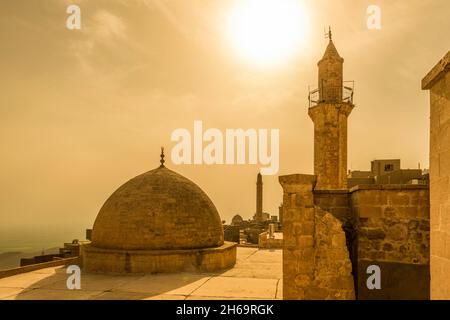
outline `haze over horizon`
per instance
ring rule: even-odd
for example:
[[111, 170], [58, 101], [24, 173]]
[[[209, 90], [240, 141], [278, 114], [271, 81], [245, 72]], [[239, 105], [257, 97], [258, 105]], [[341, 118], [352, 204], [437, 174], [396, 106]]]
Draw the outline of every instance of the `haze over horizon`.
[[[300, 173], [313, 174], [313, 125], [307, 114], [309, 85], [317, 84], [317, 63], [324, 53], [328, 40], [324, 39], [324, 27], [332, 26], [336, 48], [344, 59], [344, 79], [355, 81], [355, 109], [349, 118], [348, 143], [348, 167], [353, 170], [368, 170], [372, 159], [401, 158], [403, 168], [428, 168], [429, 138], [429, 93], [420, 89], [421, 80], [450, 47], [450, 40], [445, 41], [445, 31], [450, 29], [448, 15], [450, 4], [447, 0], [376, 0], [382, 11], [382, 30], [368, 30], [366, 9], [373, 2], [364, 0], [318, 1], [300, 1], [307, 21], [303, 42], [290, 57], [275, 65], [253, 65], [236, 53], [227, 33], [227, 20], [237, 1], [195, 0], [160, 0], [36, 1], [17, 0], [0, 2], [0, 67], [2, 71], [0, 79], [0, 137], [3, 153], [0, 162], [0, 230], [19, 230], [78, 232], [91, 227], [101, 206], [118, 187], [133, 177], [159, 166], [160, 146], [165, 146], [168, 154], [175, 143], [170, 141], [171, 133], [178, 128], [186, 128], [192, 132], [194, 120], [202, 120], [205, 128], [232, 129], [280, 129], [280, 169], [277, 176], [264, 176], [264, 211], [277, 215], [282, 196], [278, 175]], [[249, 220], [255, 212], [256, 177], [261, 165], [174, 166], [167, 156], [166, 166], [194, 181], [209, 195], [223, 219], [229, 222], [236, 213]], [[68, 30], [65, 25], [68, 4], [81, 6], [82, 30]]]

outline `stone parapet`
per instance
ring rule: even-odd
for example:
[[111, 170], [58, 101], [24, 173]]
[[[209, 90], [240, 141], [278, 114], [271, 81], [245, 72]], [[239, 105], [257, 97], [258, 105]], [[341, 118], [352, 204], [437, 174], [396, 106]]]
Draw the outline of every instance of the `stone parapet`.
[[422, 82], [422, 89], [425, 90], [429, 90], [433, 88], [433, 87], [436, 83], [438, 81], [448, 73], [450, 69], [450, 50], [430, 71], [423, 79]]
[[0, 279], [16, 275], [21, 274], [52, 267], [71, 265], [79, 265], [80, 261], [79, 257], [71, 257], [73, 258], [58, 259], [53, 261], [35, 264], [30, 265], [22, 267], [14, 268], [0, 271]]

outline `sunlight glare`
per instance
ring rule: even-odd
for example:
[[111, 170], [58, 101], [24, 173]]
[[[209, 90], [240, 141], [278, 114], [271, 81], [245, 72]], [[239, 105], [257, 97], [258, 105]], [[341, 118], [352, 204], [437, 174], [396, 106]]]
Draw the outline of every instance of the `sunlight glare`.
[[254, 64], [265, 66], [275, 65], [284, 62], [301, 48], [305, 41], [307, 24], [305, 11], [301, 4], [301, 0], [240, 0], [231, 12], [228, 21], [228, 32], [230, 39], [238, 53], [241, 57]]

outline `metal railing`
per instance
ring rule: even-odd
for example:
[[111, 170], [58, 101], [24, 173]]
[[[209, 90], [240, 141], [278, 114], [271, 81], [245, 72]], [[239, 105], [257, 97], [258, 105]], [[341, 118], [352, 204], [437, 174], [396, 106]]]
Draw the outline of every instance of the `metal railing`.
[[310, 108], [315, 106], [320, 103], [324, 102], [335, 103], [349, 103], [353, 104], [354, 86], [354, 81], [344, 81], [343, 87], [332, 87], [322, 86], [322, 88], [315, 86], [312, 90], [310, 85], [309, 90], [308, 99]]

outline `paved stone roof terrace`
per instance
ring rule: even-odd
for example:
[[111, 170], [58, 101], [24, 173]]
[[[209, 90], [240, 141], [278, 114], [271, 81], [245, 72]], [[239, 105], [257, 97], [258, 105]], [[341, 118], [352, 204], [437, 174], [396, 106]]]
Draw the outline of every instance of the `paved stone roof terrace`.
[[0, 279], [0, 300], [71, 300], [78, 299], [107, 300], [148, 299], [161, 300], [165, 299], [184, 300], [191, 300], [262, 299], [282, 299], [282, 250], [259, 250], [255, 248], [237, 247], [237, 263], [232, 269], [214, 273], [190, 273], [143, 275], [110, 275], [81, 273], [81, 290], [68, 290], [66, 284], [68, 276], [64, 267], [51, 267]]

